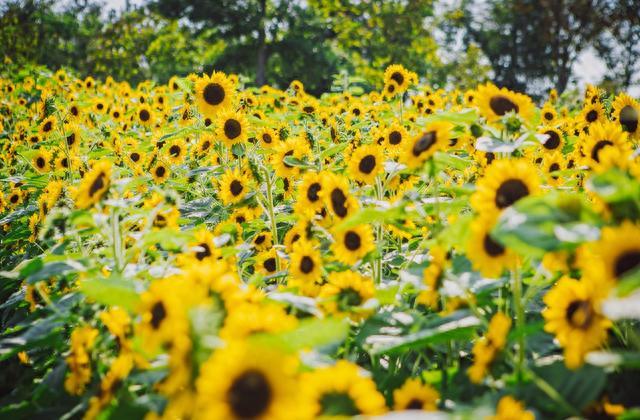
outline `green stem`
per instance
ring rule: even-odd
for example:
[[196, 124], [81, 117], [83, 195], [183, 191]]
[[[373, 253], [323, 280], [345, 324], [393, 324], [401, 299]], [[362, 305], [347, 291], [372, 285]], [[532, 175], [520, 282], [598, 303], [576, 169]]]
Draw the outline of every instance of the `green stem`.
[[[378, 222], [376, 229], [376, 238], [378, 253], [375, 263], [375, 279], [377, 284], [380, 284], [382, 281], [382, 261], [384, 250], [384, 229], [382, 223]], [[381, 181], [379, 175], [376, 179], [376, 183], [375, 187], [376, 197], [378, 201], [382, 201], [384, 197], [384, 192]]]
[[525, 324], [525, 312], [523, 303], [522, 286], [522, 279], [517, 266], [512, 270], [513, 286], [513, 296], [516, 326], [519, 334], [518, 337], [518, 343], [516, 368], [518, 381], [522, 382], [523, 371], [525, 360], [525, 334], [523, 333]]
[[121, 274], [124, 269], [124, 265], [122, 251], [122, 244], [120, 232], [119, 216], [118, 209], [114, 207], [111, 219], [112, 240], [115, 266], [115, 269], [118, 274]]
[[[279, 243], [278, 239], [277, 228], [273, 203], [273, 196], [272, 192], [273, 186], [273, 180], [270, 175], [268, 170], [265, 170], [266, 187], [267, 209], [269, 216], [271, 227], [272, 238], [275, 246]], [[276, 265], [278, 272], [280, 268], [279, 260], [280, 259], [276, 258]]]
[[530, 376], [536, 386], [546, 394], [560, 406], [569, 413], [575, 416], [580, 416], [580, 413], [570, 404], [564, 399], [560, 393], [547, 382], [532, 371], [527, 368], [527, 375]]

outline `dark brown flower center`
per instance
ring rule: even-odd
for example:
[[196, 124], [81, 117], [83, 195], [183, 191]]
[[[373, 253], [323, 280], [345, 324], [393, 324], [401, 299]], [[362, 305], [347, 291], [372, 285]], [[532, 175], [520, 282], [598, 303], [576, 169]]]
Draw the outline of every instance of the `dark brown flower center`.
[[353, 251], [358, 250], [361, 246], [361, 239], [359, 234], [353, 231], [348, 231], [345, 235], [344, 240], [344, 244], [347, 249], [351, 251]]
[[176, 157], [180, 156], [181, 152], [181, 147], [177, 145], [174, 145], [169, 148], [169, 154], [174, 157]]
[[227, 392], [227, 399], [232, 412], [236, 418], [248, 419], [260, 417], [267, 411], [272, 400], [273, 392], [267, 379], [263, 373], [255, 369], [251, 369], [244, 372], [233, 381]]
[[140, 159], [140, 154], [138, 152], [134, 152], [130, 154], [130, 159], [134, 162], [138, 162]]
[[497, 257], [505, 253], [505, 248], [499, 243], [493, 240], [489, 234], [485, 234], [483, 242], [483, 247], [485, 251], [489, 256], [493, 257]]
[[420, 400], [416, 398], [412, 398], [406, 406], [405, 409], [408, 410], [421, 410], [423, 407], [423, 401]]
[[142, 122], [146, 122], [149, 121], [150, 117], [150, 114], [148, 110], [144, 109], [139, 112], [139, 117]]
[[321, 189], [321, 184], [317, 182], [315, 182], [310, 185], [307, 190], [307, 194], [306, 194], [309, 201], [314, 202], [315, 202], [319, 199], [319, 195], [318, 194]]
[[226, 94], [224, 88], [220, 84], [214, 83], [208, 83], [203, 90], [203, 100], [210, 105], [214, 106], [218, 105], [224, 101]]
[[414, 143], [412, 150], [412, 154], [416, 157], [420, 156], [424, 152], [430, 149], [436, 142], [436, 134], [433, 130], [422, 134], [420, 138]]
[[241, 182], [237, 180], [233, 180], [230, 185], [230, 190], [233, 196], [237, 196], [241, 194], [244, 188], [244, 187]]
[[262, 244], [265, 241], [266, 237], [264, 234], [257, 235], [254, 241], [255, 244], [258, 245]]
[[495, 201], [496, 206], [501, 209], [508, 207], [514, 204], [515, 202], [529, 194], [529, 189], [524, 183], [524, 182], [518, 179], [508, 179], [502, 183], [496, 192]]
[[331, 202], [334, 213], [338, 216], [342, 218], [347, 215], [347, 209], [345, 205], [347, 198], [343, 191], [339, 188], [334, 188], [330, 195]]
[[262, 138], [263, 142], [267, 143], [268, 144], [272, 143], [272, 136], [268, 133], [263, 133]]
[[203, 249], [201, 251], [197, 251], [195, 255], [198, 260], [203, 260], [203, 259], [212, 255], [211, 250], [208, 244], [206, 243], [202, 243], [198, 245], [198, 246]]
[[52, 123], [51, 121], [47, 121], [44, 125], [43, 127], [43, 131], [46, 132], [48, 132], [52, 130]]
[[588, 329], [593, 321], [595, 314], [592, 306], [590, 302], [585, 300], [576, 300], [569, 304], [566, 311], [566, 318], [568, 322], [572, 327], [582, 329]]
[[266, 259], [263, 264], [264, 268], [269, 272], [271, 273], [275, 271], [276, 269], [276, 261], [274, 257], [273, 257]]
[[224, 124], [224, 130], [225, 136], [229, 139], [234, 139], [241, 135], [242, 127], [239, 121], [235, 119], [231, 118], [226, 120]]
[[360, 172], [364, 173], [365, 174], [369, 174], [375, 169], [376, 165], [376, 161], [375, 156], [371, 155], [368, 155], [361, 159], [361, 160], [358, 167]]
[[390, 78], [393, 80], [400, 86], [403, 84], [404, 80], [404, 75], [400, 72], [394, 72], [391, 76]]
[[43, 169], [45, 166], [46, 162], [44, 158], [42, 157], [38, 157], [36, 160], [36, 164], [39, 169]]
[[160, 325], [167, 315], [165, 306], [162, 301], [158, 301], [152, 306], [151, 311], [151, 325], [153, 329], [158, 329]]
[[630, 250], [620, 255], [616, 260], [614, 270], [616, 278], [621, 278], [633, 271], [635, 271], [640, 265], [640, 250]]
[[550, 130], [543, 133], [549, 136], [547, 140], [545, 141], [544, 146], [546, 149], [553, 150], [557, 148], [560, 144], [560, 137], [557, 132], [553, 130]]
[[105, 179], [106, 175], [104, 173], [100, 173], [96, 178], [91, 185], [88, 193], [90, 198], [91, 197], [103, 188], [105, 187]]
[[598, 118], [598, 113], [596, 110], [592, 110], [587, 113], [586, 118], [587, 122], [591, 123], [597, 120]]
[[389, 142], [391, 145], [395, 145], [399, 144], [402, 140], [402, 134], [398, 131], [392, 131], [389, 135]]
[[591, 152], [591, 157], [594, 161], [599, 162], [600, 162], [600, 157], [599, 155], [600, 151], [606, 147], [614, 145], [613, 144], [613, 142], [609, 140], [599, 140], [594, 146]]
[[620, 123], [623, 127], [625, 131], [633, 133], [637, 130], [639, 122], [639, 114], [637, 110], [631, 106], [627, 105], [628, 106], [623, 107], [620, 113]]
[[161, 178], [166, 174], [166, 170], [164, 166], [160, 166], [155, 169], [155, 173], [157, 177]]
[[513, 111], [517, 113], [519, 109], [518, 105], [514, 103], [511, 99], [505, 96], [501, 95], [497, 95], [492, 97], [489, 104], [491, 109], [496, 115], [501, 116]]
[[301, 260], [299, 268], [304, 274], [308, 274], [313, 271], [315, 265], [313, 260], [311, 257], [304, 255]]

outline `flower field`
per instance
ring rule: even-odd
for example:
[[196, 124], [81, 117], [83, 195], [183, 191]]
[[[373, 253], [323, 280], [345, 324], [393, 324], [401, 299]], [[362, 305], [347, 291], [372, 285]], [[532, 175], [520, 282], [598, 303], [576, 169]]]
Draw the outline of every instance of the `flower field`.
[[384, 73], [384, 90], [364, 93], [346, 79], [333, 93], [314, 98], [297, 80], [283, 91], [269, 86], [246, 88], [244, 78], [217, 72], [172, 79], [165, 85], [75, 78], [71, 73], [29, 69], [0, 77], [0, 418], [291, 419], [366, 417], [504, 419], [565, 418], [640, 418], [640, 153], [640, 103], [625, 93], [612, 94], [590, 86], [579, 96], [551, 92], [542, 101], [486, 83], [468, 91], [434, 89], [419, 83], [417, 74], [393, 64]]

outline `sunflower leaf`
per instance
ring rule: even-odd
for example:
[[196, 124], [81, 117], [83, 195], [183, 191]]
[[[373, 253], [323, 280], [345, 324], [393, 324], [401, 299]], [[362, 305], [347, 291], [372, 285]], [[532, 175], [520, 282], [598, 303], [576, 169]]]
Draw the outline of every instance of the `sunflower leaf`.
[[307, 348], [315, 348], [324, 347], [342, 342], [346, 338], [349, 331], [349, 324], [346, 319], [332, 318], [324, 319], [310, 319], [301, 321], [296, 329], [278, 334], [258, 334], [250, 338], [253, 343], [270, 347], [276, 347], [289, 352], [293, 352]]

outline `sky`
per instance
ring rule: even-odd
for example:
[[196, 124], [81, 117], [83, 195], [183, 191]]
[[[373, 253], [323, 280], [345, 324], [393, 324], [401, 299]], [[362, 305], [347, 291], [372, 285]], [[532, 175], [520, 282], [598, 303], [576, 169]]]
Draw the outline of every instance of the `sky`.
[[[573, 72], [577, 79], [578, 88], [583, 88], [588, 83], [594, 84], [599, 82], [605, 74], [607, 68], [603, 61], [597, 56], [593, 48], [588, 48], [581, 53], [573, 67]], [[106, 9], [110, 9], [121, 10], [125, 7], [127, 0], [110, 0], [106, 0]], [[635, 86], [629, 93], [635, 96], [640, 96], [640, 86]], [[143, 4], [144, 0], [128, 0], [133, 5]]]

